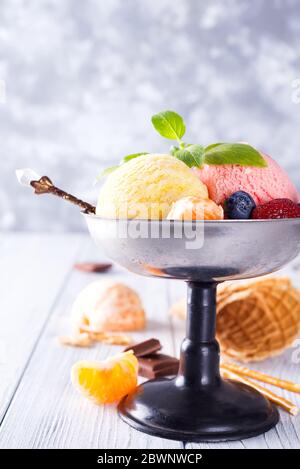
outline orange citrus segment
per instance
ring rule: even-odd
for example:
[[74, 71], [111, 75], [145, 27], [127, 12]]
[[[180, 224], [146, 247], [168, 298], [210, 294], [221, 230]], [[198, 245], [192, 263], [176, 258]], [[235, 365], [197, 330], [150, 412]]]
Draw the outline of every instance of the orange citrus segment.
[[170, 220], [214, 220], [223, 219], [224, 215], [223, 208], [219, 206], [212, 200], [189, 196], [178, 200], [177, 202], [173, 203], [172, 208], [167, 217]]
[[122, 353], [118, 354], [102, 362], [80, 361], [74, 364], [71, 371], [71, 377], [72, 383], [77, 390], [90, 399], [99, 404], [109, 404], [117, 402], [123, 397], [136, 388], [137, 382], [138, 362], [132, 351]]

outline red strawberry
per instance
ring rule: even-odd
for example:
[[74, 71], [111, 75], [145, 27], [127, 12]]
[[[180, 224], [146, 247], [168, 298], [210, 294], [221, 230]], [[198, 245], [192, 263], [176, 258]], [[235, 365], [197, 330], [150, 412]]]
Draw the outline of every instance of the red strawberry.
[[275, 199], [267, 203], [258, 206], [253, 210], [252, 215], [252, 219], [271, 219], [294, 218], [300, 218], [300, 206], [295, 203], [289, 199], [283, 198], [281, 199]]

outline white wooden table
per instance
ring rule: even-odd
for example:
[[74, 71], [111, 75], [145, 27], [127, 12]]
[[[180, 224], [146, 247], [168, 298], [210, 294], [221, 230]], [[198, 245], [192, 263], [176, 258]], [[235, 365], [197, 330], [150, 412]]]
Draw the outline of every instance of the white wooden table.
[[[8, 234], [0, 236], [0, 325], [0, 448], [128, 448], [155, 449], [183, 448], [183, 443], [151, 437], [130, 428], [118, 418], [115, 408], [96, 406], [78, 394], [70, 384], [70, 368], [79, 359], [102, 359], [119, 351], [121, 347], [98, 344], [90, 350], [60, 346], [57, 337], [68, 332], [70, 307], [77, 293], [89, 282], [110, 275], [135, 288], [142, 297], [148, 318], [148, 327], [143, 333], [133, 334], [136, 340], [152, 337], [160, 338], [166, 353], [178, 355], [180, 343], [184, 336], [184, 324], [169, 318], [167, 312], [172, 302], [184, 294], [186, 285], [182, 282], [140, 277], [129, 273], [116, 266], [107, 274], [91, 274], [79, 272], [73, 269], [73, 262], [104, 259], [87, 235]], [[276, 428], [261, 436], [241, 441], [217, 444], [187, 444], [188, 448], [300, 448], [300, 416], [293, 417], [281, 411], [281, 419]], [[292, 363], [292, 354], [300, 359], [295, 348], [287, 351], [279, 357], [256, 364], [252, 368], [300, 382], [300, 364]], [[286, 271], [293, 276], [295, 282], [300, 288], [300, 263], [298, 258]], [[300, 396], [276, 389], [276, 391], [300, 406]]]

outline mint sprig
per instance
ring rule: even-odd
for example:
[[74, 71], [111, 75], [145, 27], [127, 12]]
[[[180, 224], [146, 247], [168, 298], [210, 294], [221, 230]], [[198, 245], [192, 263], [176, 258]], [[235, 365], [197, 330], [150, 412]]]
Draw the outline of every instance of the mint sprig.
[[173, 140], [177, 140], [180, 144], [182, 143], [181, 139], [185, 133], [186, 127], [183, 118], [178, 114], [176, 112], [167, 110], [168, 111], [161, 112], [152, 116], [151, 120], [154, 127], [163, 137]]
[[118, 167], [118, 165], [114, 165], [116, 166], [113, 166], [106, 168], [96, 177], [96, 181], [100, 180], [102, 177], [106, 177], [107, 176], [117, 169]]
[[[154, 128], [160, 135], [167, 139], [177, 141], [177, 144], [172, 146], [169, 153], [183, 162], [189, 167], [196, 167], [201, 168], [204, 164], [213, 165], [234, 165], [249, 166], [261, 168], [267, 167], [267, 162], [263, 157], [255, 148], [248, 144], [244, 143], [214, 143], [205, 147], [199, 144], [192, 144], [183, 142], [182, 138], [185, 134], [186, 130], [186, 126], [182, 117], [174, 111], [167, 110], [152, 116], [151, 120]], [[121, 160], [120, 164], [106, 169], [96, 178], [99, 179], [109, 174], [122, 165], [135, 158], [148, 154], [147, 152], [141, 152], [127, 155]]]
[[96, 178], [96, 182], [107, 176], [113, 172], [117, 169], [122, 165], [133, 159], [138, 157], [144, 155], [148, 154], [148, 152], [140, 152], [138, 153], [130, 154], [123, 157], [119, 164], [119, 165], [112, 166], [104, 169]]
[[244, 143], [221, 143], [207, 146], [204, 151], [204, 163], [210, 165], [222, 165], [231, 164], [236, 165], [258, 167], [260, 168], [267, 167], [266, 161], [258, 151], [248, 144]]
[[181, 140], [185, 132], [186, 127], [183, 119], [179, 114], [168, 110], [152, 116], [152, 123], [155, 129], [164, 137], [170, 139], [177, 140], [179, 146], [175, 146], [171, 147], [171, 154], [182, 161], [190, 167], [201, 167], [205, 164], [212, 165], [220, 165], [231, 164], [245, 166], [262, 167], [266, 167], [267, 163], [260, 153], [254, 148], [248, 144], [240, 143], [213, 143], [205, 148], [198, 144], [186, 144]]
[[200, 145], [196, 144], [192, 144], [194, 145], [187, 145], [185, 148], [176, 150], [173, 156], [175, 156], [186, 164], [187, 166], [192, 167], [200, 167], [203, 165], [204, 159], [204, 147]]
[[148, 154], [148, 152], [138, 152], [140, 153], [136, 153], [127, 155], [121, 160], [120, 165], [125, 163], [140, 156]]

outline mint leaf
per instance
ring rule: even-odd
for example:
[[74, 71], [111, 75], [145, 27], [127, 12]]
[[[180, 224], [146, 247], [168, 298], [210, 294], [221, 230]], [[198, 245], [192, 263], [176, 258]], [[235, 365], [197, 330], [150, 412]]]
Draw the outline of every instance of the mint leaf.
[[143, 155], [150, 154], [147, 152], [139, 152], [141, 153], [136, 153], [127, 155], [121, 160], [121, 164], [125, 163], [133, 159]]
[[194, 145], [189, 145], [185, 148], [181, 150], [176, 151], [174, 156], [175, 156], [182, 161], [188, 166], [191, 168], [192, 167], [201, 167], [203, 164], [204, 151], [204, 147], [200, 145], [196, 144], [192, 144]]
[[98, 177], [97, 175], [96, 181], [98, 181], [102, 178], [106, 176], [107, 176], [118, 168], [122, 165], [133, 159], [138, 157], [144, 155], [148, 154], [148, 152], [139, 152], [141, 153], [136, 153], [128, 155], [125, 156], [121, 161], [119, 165], [110, 167], [107, 168], [102, 171]]
[[176, 156], [176, 153], [181, 149], [177, 146], [171, 146], [169, 151], [170, 155], [175, 156]]
[[263, 167], [267, 167], [267, 163], [260, 153], [254, 148], [247, 144], [239, 143], [220, 143], [211, 145], [205, 148], [204, 153], [204, 163], [211, 165], [216, 165], [235, 164], [243, 166]]
[[173, 155], [171, 156], [176, 156], [178, 151], [184, 150], [186, 148], [192, 145], [192, 144], [182, 142], [181, 141], [179, 146], [174, 146], [174, 145], [170, 147], [169, 154]]
[[106, 168], [96, 177], [96, 181], [98, 181], [104, 177], [108, 176], [110, 174], [118, 168], [120, 166], [116, 165], [118, 166], [113, 166]]
[[217, 146], [222, 145], [222, 143], [215, 143], [208, 145], [206, 148], [205, 146], [205, 151], [208, 151]]
[[185, 124], [183, 119], [180, 115], [173, 111], [167, 111], [161, 112], [153, 116], [152, 116], [151, 120], [154, 127], [158, 132], [159, 134], [168, 139], [180, 141], [184, 134], [186, 129]]

